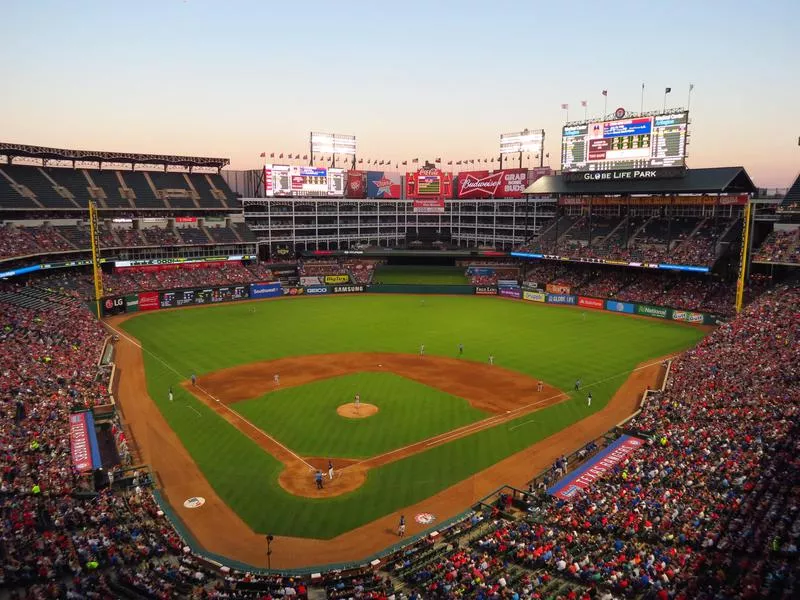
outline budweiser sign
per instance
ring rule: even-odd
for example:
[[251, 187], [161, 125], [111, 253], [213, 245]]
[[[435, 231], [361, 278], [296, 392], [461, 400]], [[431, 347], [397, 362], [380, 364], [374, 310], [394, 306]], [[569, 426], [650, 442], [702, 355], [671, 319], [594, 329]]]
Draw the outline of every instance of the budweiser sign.
[[518, 198], [522, 196], [527, 182], [527, 171], [523, 169], [511, 169], [499, 171], [481, 171], [463, 172], [459, 174], [458, 198]]

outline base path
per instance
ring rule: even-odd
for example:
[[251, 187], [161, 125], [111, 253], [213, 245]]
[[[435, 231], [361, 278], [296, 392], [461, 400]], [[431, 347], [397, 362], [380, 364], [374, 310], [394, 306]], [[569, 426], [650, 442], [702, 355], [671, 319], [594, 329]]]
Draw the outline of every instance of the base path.
[[[644, 389], [658, 385], [664, 370], [658, 360], [635, 370], [607, 405], [601, 410], [530, 447], [415, 505], [410, 506], [329, 540], [277, 536], [273, 544], [272, 566], [277, 569], [305, 567], [360, 560], [397, 542], [395, 531], [400, 512], [407, 516], [425, 512], [435, 514], [438, 522], [454, 517], [502, 485], [525, 486], [532, 476], [548, 467], [560, 456], [576, 449], [601, 435], [635, 411]], [[152, 467], [166, 499], [200, 544], [209, 551], [255, 566], [265, 567], [263, 535], [254, 531], [217, 495], [148, 395], [141, 349], [136, 341], [123, 335], [117, 345], [115, 360], [119, 375], [118, 402], [126, 425], [138, 445], [143, 461]], [[183, 501], [194, 496], [203, 496], [207, 503], [196, 509], [183, 508]], [[407, 518], [407, 535], [412, 536], [427, 528]], [[313, 467], [322, 469], [327, 477], [326, 459], [306, 459]], [[343, 464], [343, 472], [357, 469], [361, 466]], [[123, 319], [115, 318], [109, 321], [115, 326]]]

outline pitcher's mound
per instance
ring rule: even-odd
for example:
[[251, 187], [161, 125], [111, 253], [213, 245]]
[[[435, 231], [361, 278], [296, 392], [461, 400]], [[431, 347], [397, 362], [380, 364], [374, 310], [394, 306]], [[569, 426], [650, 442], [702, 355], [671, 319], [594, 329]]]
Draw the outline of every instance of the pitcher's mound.
[[357, 410], [355, 405], [353, 402], [341, 405], [337, 409], [338, 414], [346, 418], [352, 418], [356, 419], [360, 418], [364, 418], [372, 416], [378, 412], [378, 407], [374, 405], [366, 403], [361, 403]]

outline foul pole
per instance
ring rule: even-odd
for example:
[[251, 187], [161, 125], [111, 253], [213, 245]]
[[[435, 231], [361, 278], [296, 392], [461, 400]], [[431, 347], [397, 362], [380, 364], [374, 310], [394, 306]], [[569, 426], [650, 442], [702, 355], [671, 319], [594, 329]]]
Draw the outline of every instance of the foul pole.
[[749, 260], [749, 242], [752, 204], [749, 202], [745, 205], [744, 218], [744, 224], [742, 238], [742, 245], [740, 255], [740, 266], [739, 277], [737, 283], [735, 307], [737, 315], [743, 309], [743, 296], [747, 273], [747, 267]]
[[89, 217], [93, 274], [95, 297], [96, 315], [99, 320], [102, 316], [100, 309], [100, 303], [103, 292], [102, 273], [99, 260], [99, 230], [97, 212], [95, 202], [90, 200], [88, 205], [89, 211]]

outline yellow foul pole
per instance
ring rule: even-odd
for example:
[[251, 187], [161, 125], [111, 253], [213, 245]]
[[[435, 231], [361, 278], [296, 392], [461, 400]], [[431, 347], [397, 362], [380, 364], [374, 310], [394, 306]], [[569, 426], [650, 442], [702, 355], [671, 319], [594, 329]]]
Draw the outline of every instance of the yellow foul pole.
[[751, 214], [751, 209], [752, 205], [749, 201], [745, 206], [744, 215], [744, 224], [742, 236], [742, 245], [740, 255], [740, 266], [739, 277], [737, 283], [735, 307], [737, 314], [740, 313], [743, 307], [743, 297], [747, 270], [747, 266], [749, 258], [748, 251], [749, 245]]
[[92, 263], [96, 310], [98, 319], [102, 317], [100, 306], [101, 299], [103, 295], [103, 291], [102, 272], [100, 266], [99, 245], [99, 229], [97, 211], [94, 201], [89, 200], [89, 215], [91, 242]]

